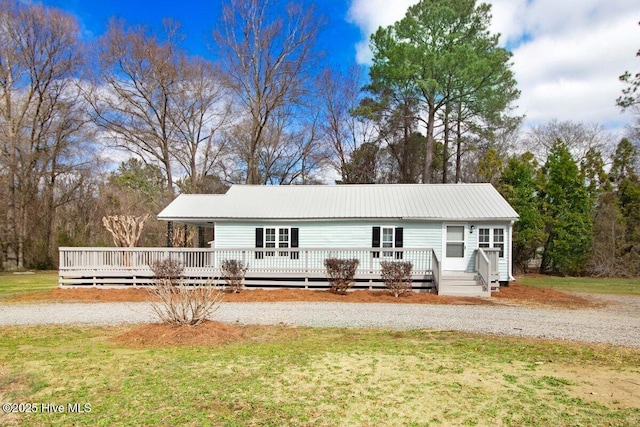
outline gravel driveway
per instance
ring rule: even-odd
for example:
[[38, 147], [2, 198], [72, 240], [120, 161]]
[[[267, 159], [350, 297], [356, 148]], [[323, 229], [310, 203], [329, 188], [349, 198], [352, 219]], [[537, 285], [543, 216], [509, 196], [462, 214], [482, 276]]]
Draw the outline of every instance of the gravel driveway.
[[[305, 326], [336, 327], [374, 327], [400, 329], [420, 329], [451, 330], [519, 336], [536, 337], [614, 344], [640, 348], [640, 297], [589, 296], [608, 302], [607, 307], [575, 310], [505, 306], [469, 305], [445, 305], [360, 303], [294, 302], [270, 303], [223, 303], [212, 318], [225, 322], [247, 324], [283, 324]], [[0, 325], [72, 324], [103, 325], [156, 321], [149, 303], [48, 303], [44, 304], [22, 304], [0, 305]]]

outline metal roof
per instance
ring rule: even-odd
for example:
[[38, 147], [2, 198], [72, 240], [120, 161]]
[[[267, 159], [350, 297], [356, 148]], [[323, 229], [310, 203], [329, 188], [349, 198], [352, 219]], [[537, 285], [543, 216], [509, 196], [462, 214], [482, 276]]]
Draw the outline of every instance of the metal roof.
[[269, 220], [356, 219], [414, 219], [447, 220], [514, 220], [519, 217], [516, 212], [491, 184], [373, 184], [369, 185], [316, 185], [268, 186], [234, 185], [223, 195], [180, 195], [158, 215], [158, 219], [192, 223], [203, 223], [221, 220], [244, 219]]

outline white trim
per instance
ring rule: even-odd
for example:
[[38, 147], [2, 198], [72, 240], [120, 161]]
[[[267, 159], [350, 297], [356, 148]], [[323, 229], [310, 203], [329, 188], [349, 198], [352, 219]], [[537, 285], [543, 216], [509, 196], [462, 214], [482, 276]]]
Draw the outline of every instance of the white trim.
[[[466, 271], [469, 262], [468, 247], [468, 234], [469, 224], [465, 222], [442, 222], [442, 252], [441, 256], [442, 264], [442, 271]], [[447, 260], [450, 259], [446, 256], [447, 246], [447, 226], [459, 226], [463, 227], [463, 256], [461, 260], [456, 259], [455, 261]], [[453, 262], [454, 266], [450, 266]]]

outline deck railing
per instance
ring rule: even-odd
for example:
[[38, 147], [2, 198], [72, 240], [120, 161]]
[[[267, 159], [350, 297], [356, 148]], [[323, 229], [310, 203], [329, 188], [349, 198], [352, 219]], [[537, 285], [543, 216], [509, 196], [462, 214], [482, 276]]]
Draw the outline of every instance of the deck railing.
[[490, 296], [491, 292], [491, 286], [499, 280], [498, 260], [500, 250], [496, 248], [478, 248], [476, 255], [476, 269], [484, 287], [486, 288], [486, 291]]
[[413, 275], [431, 275], [433, 254], [432, 249], [395, 248], [391, 251], [385, 251], [380, 248], [238, 248], [227, 249], [161, 248], [84, 248], [63, 247], [59, 248], [59, 277], [77, 277], [116, 276], [121, 275], [150, 277], [153, 273], [151, 267], [155, 262], [166, 259], [177, 260], [184, 268], [184, 276], [194, 275], [216, 277], [220, 276], [220, 266], [225, 259], [242, 261], [248, 268], [246, 276], [304, 276], [321, 275], [325, 273], [324, 260], [328, 258], [356, 258], [360, 260], [356, 275], [361, 276], [379, 274], [381, 270], [380, 262], [386, 260], [411, 261]]

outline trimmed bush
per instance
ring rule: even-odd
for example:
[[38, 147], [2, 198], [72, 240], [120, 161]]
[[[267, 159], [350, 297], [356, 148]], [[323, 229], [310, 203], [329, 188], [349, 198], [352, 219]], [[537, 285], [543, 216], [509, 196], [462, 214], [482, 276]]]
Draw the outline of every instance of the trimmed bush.
[[165, 259], [159, 260], [153, 262], [150, 267], [154, 274], [156, 281], [163, 279], [169, 280], [172, 283], [177, 284], [179, 280], [182, 275], [184, 269], [182, 265], [179, 261], [170, 259]]
[[226, 282], [228, 292], [233, 293], [238, 293], [244, 287], [244, 279], [246, 274], [247, 268], [243, 262], [238, 260], [228, 259], [222, 262], [221, 267], [222, 275]]
[[403, 296], [410, 292], [412, 288], [411, 272], [413, 263], [405, 261], [400, 262], [382, 261], [380, 263], [382, 270], [382, 278], [389, 292], [396, 297]]
[[163, 260], [155, 262], [150, 266], [155, 274], [154, 283], [146, 289], [152, 297], [152, 308], [162, 323], [180, 326], [194, 326], [198, 325], [211, 316], [219, 307], [223, 294], [223, 289], [217, 286], [215, 281], [209, 280], [203, 284], [186, 285], [182, 277], [183, 267], [177, 260]]
[[347, 259], [329, 258], [324, 260], [324, 264], [326, 269], [327, 278], [331, 285], [331, 292], [338, 294], [346, 294], [347, 290], [352, 287], [355, 282], [355, 274], [359, 263], [359, 259]]

